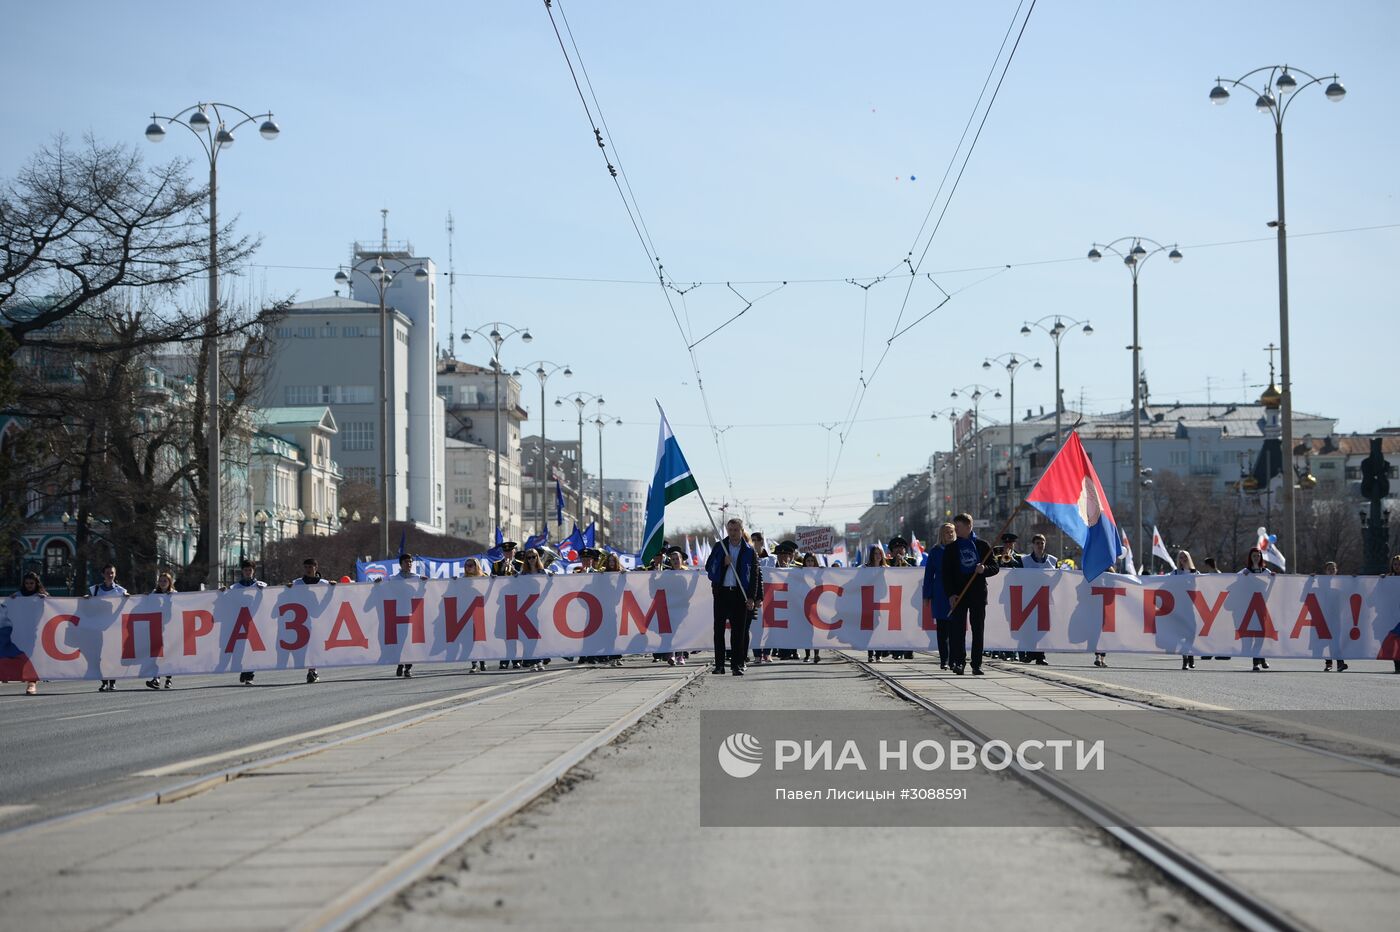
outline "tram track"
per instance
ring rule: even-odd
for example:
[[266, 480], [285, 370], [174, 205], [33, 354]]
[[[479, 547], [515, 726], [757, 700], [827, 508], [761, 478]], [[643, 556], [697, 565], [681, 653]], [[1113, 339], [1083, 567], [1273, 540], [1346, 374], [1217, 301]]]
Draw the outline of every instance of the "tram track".
[[[1030, 771], [1014, 763], [1007, 769], [1049, 798], [1072, 810], [1164, 874], [1172, 881], [1193, 892], [1245, 930], [1252, 932], [1303, 932], [1314, 928], [1228, 877], [1158, 833], [1131, 824], [1122, 813], [1089, 796], [1046, 771]], [[961, 715], [944, 708], [901, 682], [899, 676], [844, 652], [837, 652], [840, 657], [880, 682], [894, 694], [928, 712], [962, 736], [981, 745], [992, 739]], [[1397, 770], [1375, 761], [1354, 757], [1221, 723], [1223, 728], [1344, 761], [1396, 776]], [[1122, 700], [1129, 704], [1210, 724], [1217, 724], [1168, 709]], [[1081, 692], [1107, 698], [1088, 689], [1077, 690]]]

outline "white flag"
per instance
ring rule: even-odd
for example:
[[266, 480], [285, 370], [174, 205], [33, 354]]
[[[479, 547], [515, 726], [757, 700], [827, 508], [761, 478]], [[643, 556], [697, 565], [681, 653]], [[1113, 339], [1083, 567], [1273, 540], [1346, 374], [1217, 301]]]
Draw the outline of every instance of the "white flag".
[[1135, 576], [1140, 575], [1140, 570], [1136, 567], [1134, 555], [1125, 530], [1120, 527], [1119, 529], [1121, 542], [1122, 558], [1125, 565], [1125, 574]]
[[1152, 551], [1153, 555], [1158, 557], [1162, 560], [1173, 570], [1177, 568], [1175, 563], [1166, 547], [1156, 526], [1154, 524], [1152, 534]]
[[1286, 571], [1286, 558], [1278, 549], [1273, 536], [1269, 535], [1265, 527], [1260, 526], [1258, 530], [1258, 542], [1256, 546], [1262, 553], [1263, 560], [1276, 566], [1281, 571]]

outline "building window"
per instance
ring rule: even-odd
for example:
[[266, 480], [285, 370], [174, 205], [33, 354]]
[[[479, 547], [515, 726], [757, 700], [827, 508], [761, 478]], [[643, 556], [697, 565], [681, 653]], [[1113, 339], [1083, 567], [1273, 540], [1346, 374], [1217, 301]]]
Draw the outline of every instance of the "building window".
[[312, 326], [297, 327], [294, 335], [299, 338], [313, 338], [316, 336], [317, 328]]
[[343, 449], [349, 451], [362, 451], [375, 449], [375, 423], [371, 421], [352, 421], [344, 423], [341, 435]]
[[346, 467], [344, 474], [345, 481], [361, 483], [373, 485], [377, 485], [377, 472], [375, 467], [359, 466]]
[[471, 487], [458, 487], [453, 490], [453, 500], [454, 504], [464, 506], [471, 507], [472, 501]]

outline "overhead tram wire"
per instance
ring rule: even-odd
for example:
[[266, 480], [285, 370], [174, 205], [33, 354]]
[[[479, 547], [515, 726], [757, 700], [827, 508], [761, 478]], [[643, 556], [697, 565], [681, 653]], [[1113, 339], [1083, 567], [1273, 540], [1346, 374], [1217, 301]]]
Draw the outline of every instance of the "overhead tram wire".
[[[732, 475], [728, 469], [724, 451], [696, 356], [671, 296], [666, 280], [664, 267], [647, 231], [643, 233], [645, 224], [616, 148], [613, 154], [617, 161], [616, 167], [607, 151], [600, 123], [606, 125], [599, 102], [594, 94], [594, 104], [600, 118], [595, 121], [569, 52], [554, 16], [554, 4], [560, 0], [544, 0], [545, 9], [596, 142], [630, 222], [652, 268], [671, 315], [686, 346], [706, 417], [731, 497], [735, 497], [733, 488]], [[587, 77], [581, 54], [570, 30], [570, 40], [573, 45], [580, 69]], [[559, 11], [563, 19], [562, 3]], [[589, 81], [590, 93], [593, 89]]]
[[[559, 275], [542, 275], [458, 271], [456, 277], [467, 278], [570, 283], [631, 285], [651, 287], [657, 285], [654, 279], [643, 280]], [[841, 284], [890, 276], [893, 269], [880, 276], [863, 275], [825, 278], [803, 278], [742, 280], [709, 280], [692, 282], [683, 290], [668, 280], [667, 286], [682, 296], [704, 285], [780, 285]], [[989, 271], [1014, 270], [1054, 264], [1066, 264], [1085, 261], [1082, 254], [1070, 256], [935, 270], [924, 275], [942, 276]], [[1304, 232], [1289, 232], [1289, 241], [1305, 238], [1400, 229], [1400, 222]], [[1182, 243], [1180, 248], [1194, 250], [1253, 244], [1276, 243], [1276, 235], [1200, 243]], [[334, 273], [339, 266], [276, 264], [272, 263], [248, 263], [248, 267], [266, 270], [305, 271]]]
[[[869, 386], [882, 367], [895, 340], [908, 332], [910, 328], [899, 329], [912, 292], [914, 282], [940, 229], [991, 112], [995, 104], [1035, 8], [1037, 0], [1032, 0], [1022, 20], [1016, 39], [1002, 65], [1001, 72], [991, 96], [982, 112], [982, 116], [972, 140], [963, 154], [962, 163], [946, 196], [943, 200], [943, 206], [933, 227], [928, 236], [917, 263], [912, 263], [906, 256], [905, 263], [909, 267], [910, 277], [908, 286], [889, 339], [876, 364], [869, 376], [861, 380], [850, 424], [858, 414]], [[828, 491], [836, 473], [839, 469], [850, 433], [848, 428], [842, 432], [835, 461], [826, 483]], [[925, 319], [952, 299], [939, 285], [945, 296], [944, 300], [919, 319]], [[1006, 42], [1005, 35], [989, 72], [988, 79], [995, 70]], [[1008, 37], [1023, 6], [1019, 3], [1007, 32]], [[985, 93], [986, 81], [971, 113], [975, 115]], [[959, 149], [955, 149], [950, 165], [956, 160], [961, 144], [960, 140]], [[916, 234], [914, 247], [908, 252], [911, 256], [919, 238]], [[932, 204], [937, 203], [937, 193]], [[940, 182], [939, 193], [943, 189]], [[920, 234], [924, 231], [921, 225]]]

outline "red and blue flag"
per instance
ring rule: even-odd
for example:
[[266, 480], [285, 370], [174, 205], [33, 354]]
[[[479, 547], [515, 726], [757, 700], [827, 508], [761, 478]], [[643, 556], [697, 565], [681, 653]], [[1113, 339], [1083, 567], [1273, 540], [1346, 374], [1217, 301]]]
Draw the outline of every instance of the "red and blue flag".
[[1123, 552], [1117, 525], [1100, 481], [1075, 431], [1071, 432], [1063, 445], [1025, 500], [1042, 513], [1081, 547], [1083, 554], [1081, 565], [1086, 579], [1092, 580], [1115, 564]]

